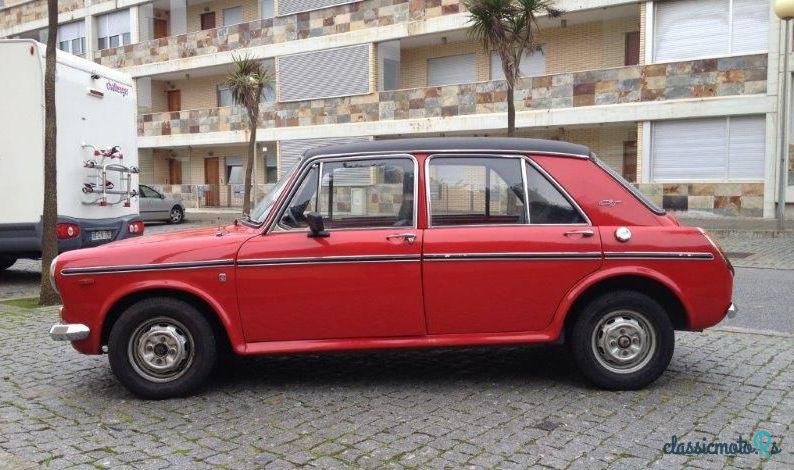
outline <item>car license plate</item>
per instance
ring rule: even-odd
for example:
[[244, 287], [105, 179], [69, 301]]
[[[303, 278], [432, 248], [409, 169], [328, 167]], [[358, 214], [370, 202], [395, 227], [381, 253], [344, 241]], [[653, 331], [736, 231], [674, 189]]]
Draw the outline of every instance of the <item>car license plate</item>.
[[108, 230], [97, 230], [99, 231], [94, 231], [90, 233], [90, 241], [98, 241], [111, 240], [113, 235], [112, 236], [112, 231]]

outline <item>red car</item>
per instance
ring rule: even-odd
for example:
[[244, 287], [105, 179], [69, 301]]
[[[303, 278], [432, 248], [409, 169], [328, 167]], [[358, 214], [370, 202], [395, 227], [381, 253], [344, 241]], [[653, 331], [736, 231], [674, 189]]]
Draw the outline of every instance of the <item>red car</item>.
[[582, 146], [562, 142], [503, 138], [436, 138], [377, 141], [312, 149], [246, 218], [226, 227], [197, 229], [133, 239], [61, 254], [52, 264], [51, 275], [63, 298], [62, 321], [49, 332], [54, 339], [71, 341], [76, 350], [90, 355], [107, 352], [113, 372], [124, 385], [140, 397], [159, 398], [188, 394], [204, 382], [223, 350], [245, 355], [372, 349], [544, 343], [565, 341], [584, 375], [601, 388], [634, 389], [648, 385], [666, 369], [674, 350], [674, 330], [704, 330], [734, 311], [732, 300], [733, 269], [724, 253], [702, 230], [679, 225]]

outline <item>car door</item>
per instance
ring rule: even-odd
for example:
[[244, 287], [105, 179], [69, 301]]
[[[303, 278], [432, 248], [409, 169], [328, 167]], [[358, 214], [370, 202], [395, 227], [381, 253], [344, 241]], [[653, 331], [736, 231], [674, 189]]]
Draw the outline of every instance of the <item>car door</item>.
[[[421, 257], [422, 235], [416, 228], [416, 160], [408, 154], [373, 158], [355, 157], [319, 160], [308, 163], [278, 215], [277, 222], [264, 235], [255, 237], [243, 244], [238, 254], [237, 280], [239, 305], [246, 341], [250, 342], [423, 335], [425, 328], [421, 289]], [[328, 237], [311, 237], [307, 229], [306, 215], [311, 211], [322, 215]]]
[[139, 211], [140, 215], [143, 220], [151, 220], [156, 219], [156, 210], [155, 202], [158, 199], [153, 196], [156, 194], [152, 188], [144, 185], [139, 185]]
[[521, 156], [430, 156], [427, 166], [428, 223], [423, 242], [423, 286], [429, 334], [525, 332], [542, 330], [549, 324], [558, 305], [569, 290], [583, 277], [599, 268], [602, 258], [599, 232], [591, 227], [585, 215], [543, 171]]

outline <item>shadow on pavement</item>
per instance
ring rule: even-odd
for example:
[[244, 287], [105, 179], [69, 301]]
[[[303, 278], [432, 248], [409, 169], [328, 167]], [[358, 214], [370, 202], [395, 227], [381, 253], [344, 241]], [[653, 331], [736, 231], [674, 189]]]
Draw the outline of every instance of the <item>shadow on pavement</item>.
[[560, 346], [539, 346], [396, 351], [376, 351], [345, 353], [325, 353], [321, 355], [304, 355], [249, 357], [229, 357], [224, 359], [208, 389], [241, 388], [264, 386], [318, 385], [395, 384], [409, 385], [424, 384], [445, 384], [462, 381], [469, 382], [535, 381], [539, 379], [547, 379], [562, 385], [582, 385], [586, 383], [580, 375], [567, 348]]

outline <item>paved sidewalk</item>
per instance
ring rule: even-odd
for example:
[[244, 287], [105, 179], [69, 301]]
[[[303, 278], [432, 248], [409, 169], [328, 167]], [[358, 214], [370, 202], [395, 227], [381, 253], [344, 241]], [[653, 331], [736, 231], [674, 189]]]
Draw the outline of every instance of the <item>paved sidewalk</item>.
[[[655, 467], [666, 468], [683, 465], [710, 468], [722, 466], [792, 468], [794, 459], [791, 425], [794, 420], [794, 343], [791, 336], [768, 336], [717, 331], [677, 334], [677, 348], [669, 371], [653, 385], [638, 392], [606, 392], [593, 389], [581, 379], [564, 348], [518, 348], [391, 352], [259, 358], [241, 361], [226, 376], [218, 377], [202, 395], [185, 399], [145, 402], [133, 398], [113, 378], [105, 357], [80, 356], [65, 344], [47, 340], [46, 329], [56, 318], [55, 309], [27, 310], [0, 305], [0, 322], [4, 352], [0, 357], [0, 467], [8, 462], [40, 464], [55, 468], [73, 466], [157, 468], [176, 467], [282, 468], [306, 464], [324, 468], [351, 467], [499, 467], [522, 468], [539, 465], [555, 468]], [[754, 455], [738, 457], [664, 455], [660, 449], [676, 434], [680, 440], [734, 441], [739, 435], [747, 439], [758, 430], [770, 431], [784, 451], [765, 461]]]
[[784, 269], [794, 269], [794, 233], [722, 231], [713, 231], [713, 233], [726, 250], [735, 266], [746, 267]]

